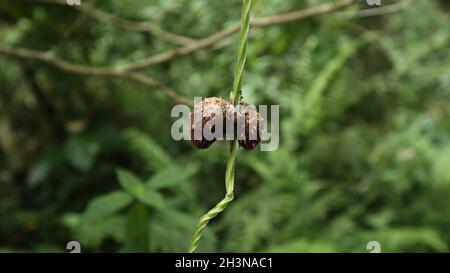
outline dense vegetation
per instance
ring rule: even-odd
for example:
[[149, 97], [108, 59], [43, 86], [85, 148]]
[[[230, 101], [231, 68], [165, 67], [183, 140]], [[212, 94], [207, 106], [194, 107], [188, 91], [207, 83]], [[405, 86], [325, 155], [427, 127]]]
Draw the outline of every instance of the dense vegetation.
[[[170, 137], [172, 105], [197, 96], [221, 96], [227, 99], [232, 86], [238, 38], [236, 34], [223, 37], [209, 46], [169, 57], [124, 74], [85, 69], [91, 67], [120, 68], [174, 48], [188, 48], [198, 40], [231, 26], [239, 20], [242, 0], [136, 0], [82, 1], [79, 8], [42, 0], [7, 0], [0, 3], [0, 251], [64, 252], [67, 241], [80, 241], [83, 252], [185, 252], [198, 218], [224, 196], [224, 176], [228, 151], [226, 143], [199, 151], [188, 141], [175, 141]], [[292, 21], [251, 28], [246, 68], [242, 88], [245, 99], [253, 104], [280, 105], [280, 147], [272, 152], [241, 150], [237, 153], [235, 199], [226, 211], [209, 224], [199, 246], [199, 251], [255, 252], [365, 252], [368, 241], [380, 241], [382, 251], [444, 252], [450, 249], [450, 33], [449, 2], [444, 0], [384, 1], [381, 7], [370, 7], [363, 1], [354, 1], [336, 9]], [[255, 19], [335, 2], [330, 0], [256, 0], [252, 12]], [[357, 11], [376, 8], [375, 16]]]

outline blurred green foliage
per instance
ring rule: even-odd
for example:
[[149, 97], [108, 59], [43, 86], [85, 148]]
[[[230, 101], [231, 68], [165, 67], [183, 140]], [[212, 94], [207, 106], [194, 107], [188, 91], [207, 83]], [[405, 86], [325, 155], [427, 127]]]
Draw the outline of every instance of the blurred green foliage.
[[[252, 29], [243, 88], [245, 99], [253, 104], [280, 105], [280, 148], [273, 152], [238, 152], [236, 167], [236, 197], [228, 209], [210, 224], [200, 243], [199, 251], [238, 252], [365, 252], [368, 241], [380, 241], [382, 252], [447, 252], [450, 247], [450, 30], [449, 5], [447, 1], [415, 0], [404, 9], [392, 14], [363, 18], [341, 18], [334, 13], [276, 26]], [[67, 241], [78, 240], [84, 252], [185, 252], [198, 217], [223, 197], [225, 164], [227, 156], [226, 145], [216, 144], [207, 150], [198, 151], [187, 141], [176, 142], [170, 137], [172, 100], [158, 90], [125, 79], [81, 76], [63, 72], [45, 63], [0, 55], [0, 251], [64, 252]], [[132, 62], [175, 47], [147, 32], [136, 32], [96, 20], [65, 5], [8, 0], [0, 2], [0, 42], [11, 46], [51, 52], [71, 62], [93, 66], [112, 66]], [[239, 19], [241, 1], [173, 0], [129, 0], [93, 1], [81, 0], [83, 4], [128, 19], [147, 20], [167, 31], [198, 39], [224, 28]], [[214, 47], [144, 69], [145, 73], [163, 82], [184, 96], [228, 96], [232, 81], [237, 37], [233, 36]], [[267, 0], [255, 2], [253, 13], [257, 17], [304, 8], [328, 2], [319, 0], [298, 1]], [[347, 7], [346, 11], [368, 8], [363, 2]], [[383, 6], [398, 2], [385, 0]]]

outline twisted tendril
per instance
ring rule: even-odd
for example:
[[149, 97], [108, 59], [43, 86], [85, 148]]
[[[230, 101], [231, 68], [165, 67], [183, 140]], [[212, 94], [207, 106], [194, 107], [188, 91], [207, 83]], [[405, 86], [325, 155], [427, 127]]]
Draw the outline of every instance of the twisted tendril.
[[[230, 151], [225, 174], [225, 181], [226, 195], [216, 206], [200, 218], [195, 230], [188, 252], [191, 253], [196, 250], [203, 231], [210, 220], [217, 216], [221, 212], [223, 211], [234, 198], [234, 185], [235, 161], [237, 146], [237, 141], [235, 138], [231, 144]], [[237, 105], [239, 104], [241, 98], [240, 93], [241, 86], [247, 51], [247, 44], [250, 22], [250, 13], [252, 0], [243, 0], [243, 4], [241, 20], [241, 27], [236, 68], [234, 77], [233, 88], [230, 94], [230, 101]]]

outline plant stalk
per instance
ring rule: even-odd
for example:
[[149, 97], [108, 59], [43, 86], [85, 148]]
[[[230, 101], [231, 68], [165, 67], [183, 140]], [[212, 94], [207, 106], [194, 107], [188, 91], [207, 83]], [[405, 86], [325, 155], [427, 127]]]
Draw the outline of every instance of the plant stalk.
[[[233, 200], [234, 195], [235, 162], [237, 147], [237, 141], [235, 138], [231, 143], [229, 157], [227, 164], [225, 176], [225, 181], [226, 195], [216, 206], [200, 218], [193, 235], [191, 243], [188, 252], [191, 253], [196, 250], [203, 231], [210, 220], [217, 216], [221, 212], [226, 209], [229, 203]], [[250, 13], [252, 0], [243, 0], [243, 4], [241, 20], [241, 28], [239, 42], [237, 61], [236, 66], [233, 85], [233, 88], [230, 94], [230, 101], [237, 105], [240, 103], [240, 92], [247, 51], [247, 43], [250, 24]]]

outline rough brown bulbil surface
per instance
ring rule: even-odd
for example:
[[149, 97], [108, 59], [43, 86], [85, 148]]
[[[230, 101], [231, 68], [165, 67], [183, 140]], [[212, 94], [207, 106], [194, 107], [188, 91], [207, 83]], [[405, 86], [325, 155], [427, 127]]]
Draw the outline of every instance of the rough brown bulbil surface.
[[[214, 119], [222, 119], [223, 129], [223, 135], [220, 139], [226, 139], [226, 124], [228, 119], [232, 118], [234, 123], [234, 129], [233, 136], [238, 138], [238, 144], [246, 150], [252, 150], [258, 145], [261, 139], [262, 128], [261, 124], [263, 120], [261, 116], [255, 108], [244, 102], [241, 102], [238, 107], [234, 107], [234, 105], [223, 99], [218, 97], [209, 97], [211, 98], [206, 98], [194, 106], [194, 111], [190, 113], [190, 126], [191, 141], [197, 148], [202, 149], [207, 148], [218, 139], [209, 140], [205, 138], [205, 130], [210, 130], [211, 132], [215, 132], [214, 123], [215, 123]], [[195, 139], [195, 129], [201, 130], [201, 139]], [[238, 130], [238, 125], [241, 125], [245, 127]], [[244, 120], [243, 122], [238, 124], [238, 119]]]
[[245, 134], [244, 137], [238, 137], [238, 144], [246, 150], [251, 150], [255, 148], [259, 143], [261, 139], [262, 129], [261, 125], [263, 120], [261, 116], [255, 108], [244, 102], [240, 102], [239, 109], [237, 112], [237, 118], [244, 118], [244, 123], [245, 129], [241, 130], [241, 134]]
[[[223, 123], [226, 112], [226, 108], [229, 103], [225, 100], [221, 98], [217, 97], [209, 97], [211, 98], [206, 98], [194, 106], [194, 111], [190, 115], [190, 127], [191, 141], [197, 148], [202, 149], [208, 148], [216, 139], [206, 140], [204, 130], [211, 130], [213, 133], [215, 129], [213, 125], [210, 124], [214, 122], [213, 118], [214, 119], [222, 119]], [[201, 139], [195, 139], [195, 129], [201, 130]], [[212, 127], [205, 128], [203, 127], [207, 124]]]

